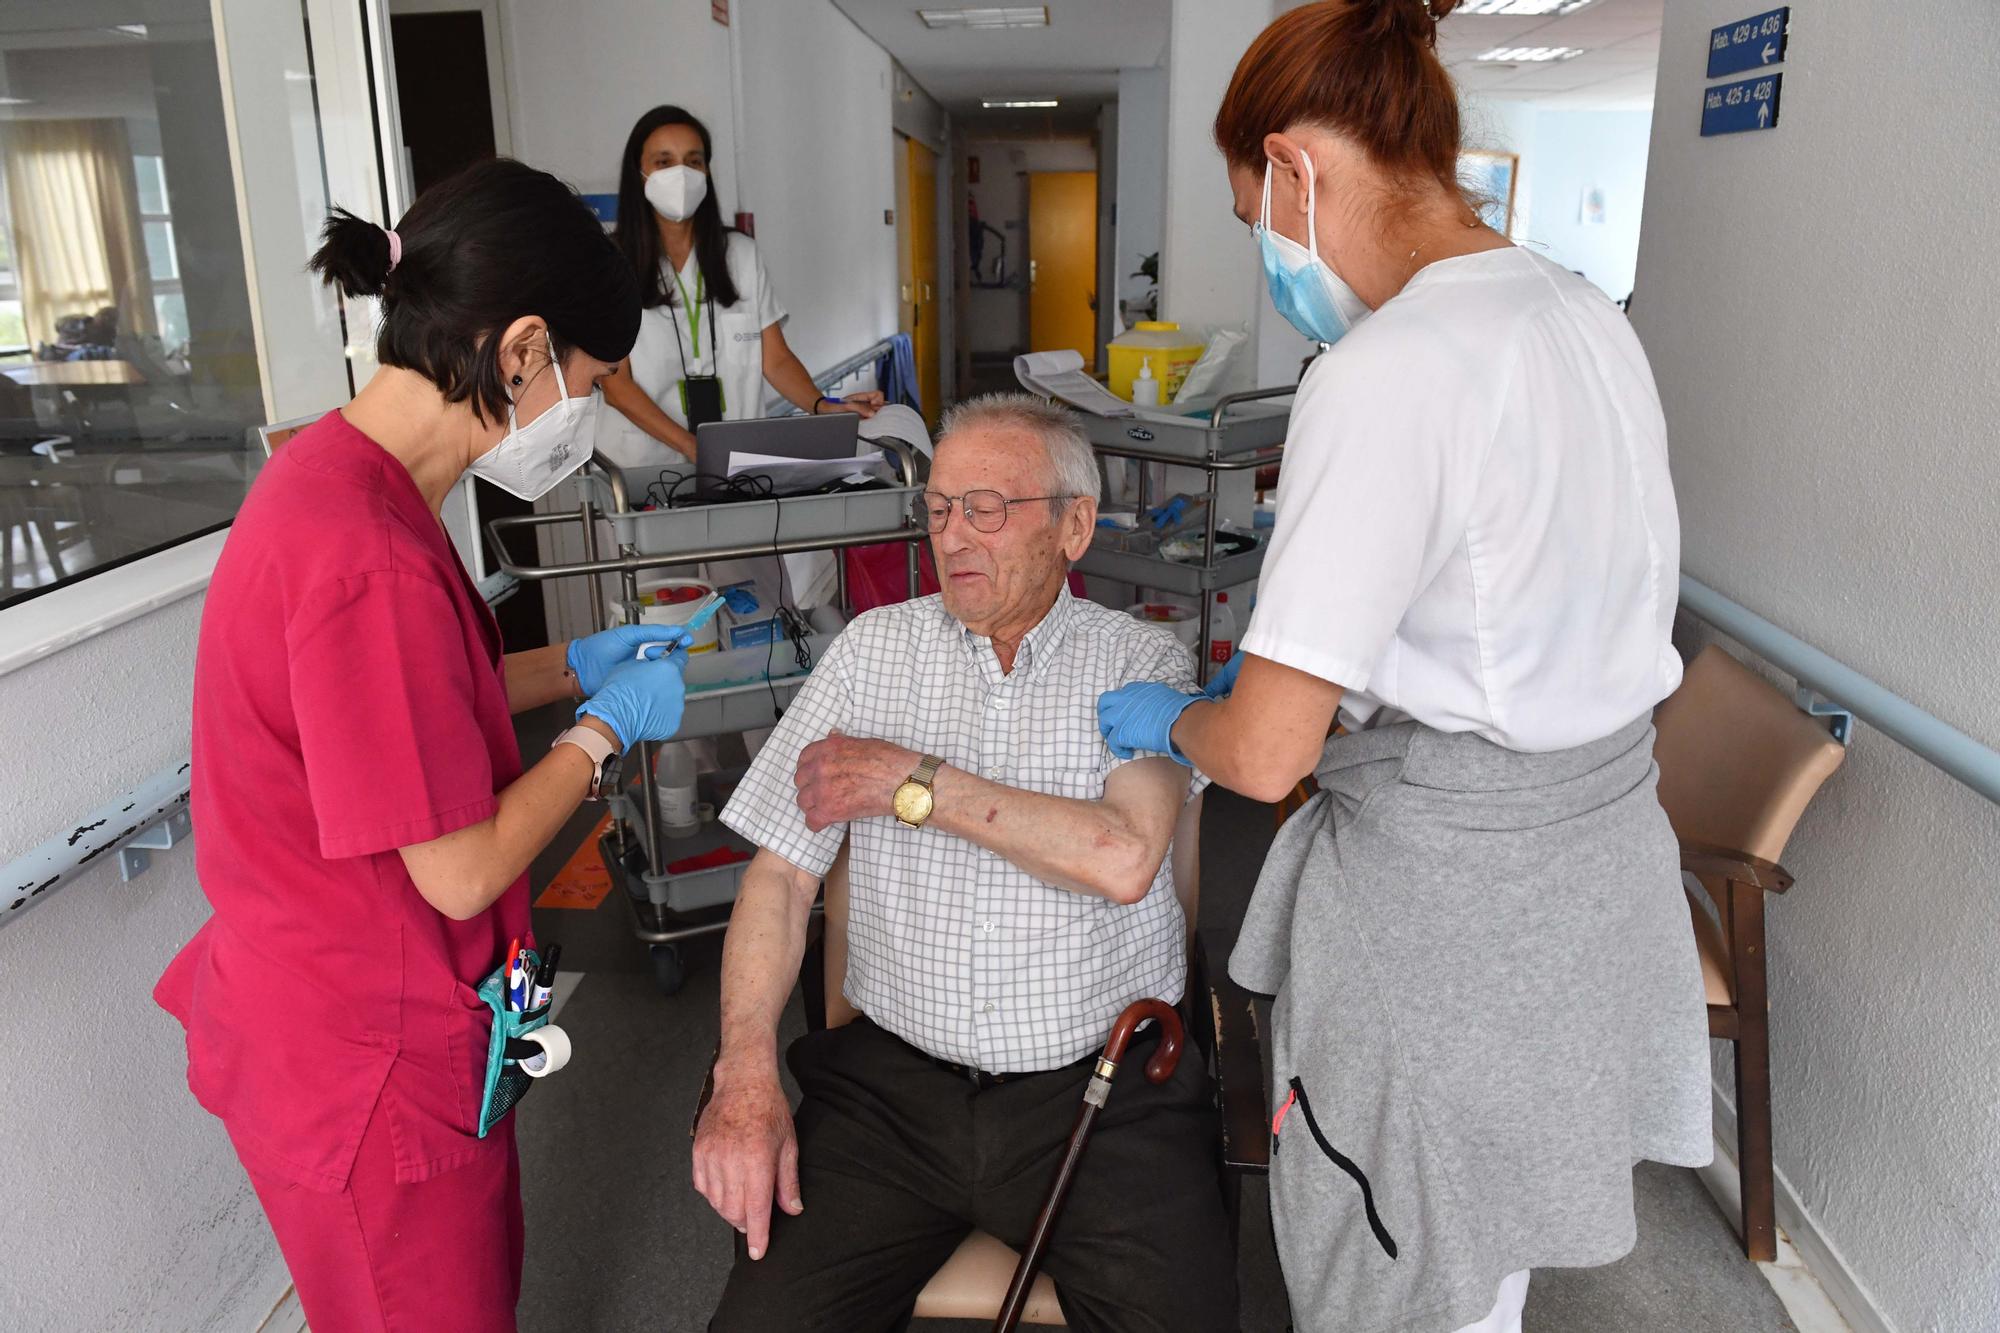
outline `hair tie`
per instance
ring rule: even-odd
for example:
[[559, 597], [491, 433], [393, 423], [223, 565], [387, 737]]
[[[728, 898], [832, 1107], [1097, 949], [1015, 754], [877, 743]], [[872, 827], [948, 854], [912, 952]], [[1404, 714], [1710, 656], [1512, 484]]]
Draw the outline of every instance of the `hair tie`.
[[396, 230], [384, 228], [384, 233], [388, 240], [390, 256], [388, 272], [393, 272], [400, 262], [402, 255], [402, 242]]

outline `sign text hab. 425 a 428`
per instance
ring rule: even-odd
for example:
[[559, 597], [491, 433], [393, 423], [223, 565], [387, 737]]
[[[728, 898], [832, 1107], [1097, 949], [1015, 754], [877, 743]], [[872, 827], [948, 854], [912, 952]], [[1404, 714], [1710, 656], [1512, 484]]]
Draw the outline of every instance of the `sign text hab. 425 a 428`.
[[1782, 74], [1772, 74], [1709, 88], [1704, 93], [1701, 129], [1702, 137], [1768, 129], [1777, 124]]

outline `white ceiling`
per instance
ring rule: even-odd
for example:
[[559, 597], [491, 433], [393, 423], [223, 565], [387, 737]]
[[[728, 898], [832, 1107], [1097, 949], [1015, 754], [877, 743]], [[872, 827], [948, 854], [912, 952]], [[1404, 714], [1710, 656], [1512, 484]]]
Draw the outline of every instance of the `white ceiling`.
[[1156, 66], [1165, 56], [1171, 9], [1170, 0], [1048, 0], [1049, 25], [1041, 28], [984, 30], [930, 29], [917, 16], [919, 4], [936, 8], [958, 8], [968, 0], [833, 0], [836, 6], [907, 69], [927, 91], [954, 112], [977, 109], [982, 99], [1007, 100], [1051, 97], [1095, 103], [1116, 95], [1118, 68]]
[[[1170, 23], [1171, 0], [1047, 0], [1051, 23], [1045, 28], [992, 30], [928, 29], [916, 15], [919, 3], [955, 8], [962, 0], [833, 0], [837, 7], [909, 70], [919, 83], [955, 113], [977, 109], [981, 100], [1050, 97], [1091, 105], [1115, 95], [1118, 68], [1155, 66], [1164, 59]], [[1579, 10], [1560, 18], [1455, 13], [1439, 26], [1439, 50], [1461, 87], [1477, 96], [1575, 109], [1643, 109], [1651, 106], [1665, 0], [1594, 0]], [[1566, 61], [1510, 66], [1479, 64], [1474, 57], [1497, 46], [1582, 47], [1584, 54]]]
[[[1462, 89], [1489, 99], [1531, 101], [1540, 105], [1574, 109], [1644, 109], [1652, 107], [1665, 0], [1595, 0], [1581, 9], [1561, 18], [1454, 13], [1439, 25], [1438, 49]], [[1476, 56], [1493, 48], [1519, 46], [1576, 47], [1585, 53], [1565, 61], [1504, 65], [1476, 63]]]

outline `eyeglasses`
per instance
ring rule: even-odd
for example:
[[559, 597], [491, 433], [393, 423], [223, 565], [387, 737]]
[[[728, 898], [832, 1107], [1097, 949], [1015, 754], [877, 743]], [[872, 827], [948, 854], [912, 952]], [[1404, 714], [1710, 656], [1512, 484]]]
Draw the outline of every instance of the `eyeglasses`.
[[911, 517], [931, 534], [939, 534], [947, 526], [953, 504], [960, 507], [966, 519], [975, 530], [984, 533], [998, 532], [1005, 524], [1012, 506], [1039, 501], [1069, 501], [1079, 497], [1072, 495], [1008, 498], [993, 490], [980, 489], [967, 492], [961, 496], [950, 496], [928, 491], [912, 498]]

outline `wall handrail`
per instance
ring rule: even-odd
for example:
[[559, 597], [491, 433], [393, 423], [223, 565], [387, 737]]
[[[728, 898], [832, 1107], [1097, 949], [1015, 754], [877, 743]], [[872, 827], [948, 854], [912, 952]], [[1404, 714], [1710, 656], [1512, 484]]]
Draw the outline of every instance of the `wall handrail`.
[[2000, 803], [2000, 753], [1684, 573], [1680, 580], [1680, 608], [1733, 638], [1753, 653], [1898, 742], [1913, 753], [1995, 803]]
[[113, 799], [0, 869], [0, 927], [22, 917], [29, 907], [51, 895], [106, 853], [118, 851], [121, 875], [128, 880], [145, 869], [148, 851], [169, 848], [189, 834], [188, 813], [191, 763], [185, 761], [157, 773], [136, 788]]
[[813, 378], [814, 384], [823, 391], [832, 387], [861, 370], [870, 367], [884, 355], [893, 350], [897, 335], [891, 335], [878, 340], [867, 348], [815, 374]]

